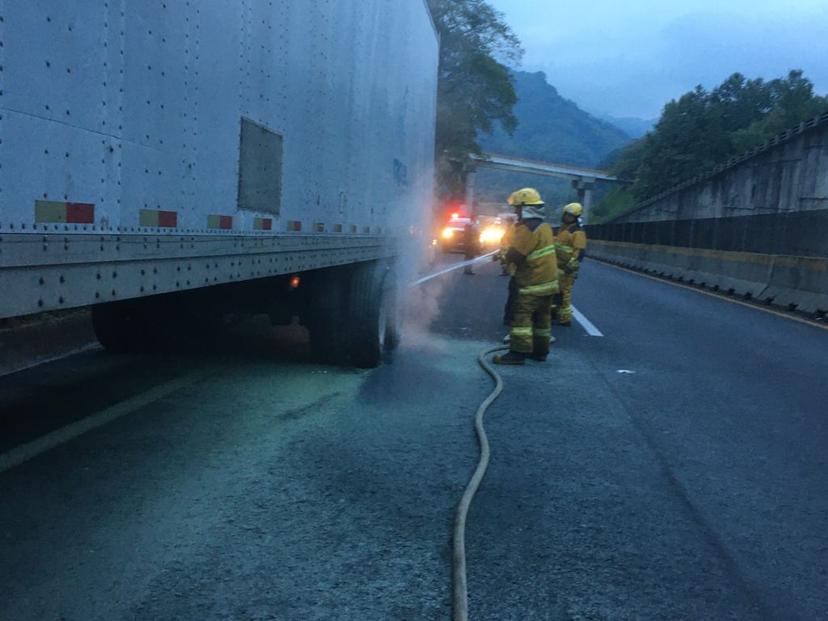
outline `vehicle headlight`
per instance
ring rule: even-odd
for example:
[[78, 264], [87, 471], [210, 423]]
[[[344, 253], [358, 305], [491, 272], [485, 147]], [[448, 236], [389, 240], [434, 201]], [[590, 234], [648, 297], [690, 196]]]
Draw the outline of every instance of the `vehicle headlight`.
[[454, 234], [454, 230], [448, 227], [443, 229], [442, 234], [443, 239], [450, 239], [452, 238]]
[[480, 235], [480, 241], [484, 244], [499, 244], [501, 241], [505, 231], [499, 227], [495, 226], [490, 226], [483, 230]]

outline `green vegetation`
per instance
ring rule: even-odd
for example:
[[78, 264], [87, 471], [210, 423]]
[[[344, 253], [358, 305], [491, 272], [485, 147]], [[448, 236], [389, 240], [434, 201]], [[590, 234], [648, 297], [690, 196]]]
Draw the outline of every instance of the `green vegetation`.
[[[508, 67], [517, 65], [522, 55], [519, 41], [499, 12], [484, 0], [428, 0], [441, 40], [436, 147], [437, 151], [438, 191], [442, 199], [463, 198], [468, 155], [490, 151], [537, 159], [585, 165], [597, 165], [613, 151], [629, 143], [629, 137], [609, 123], [597, 119], [580, 110], [574, 103], [563, 98], [548, 84], [543, 73], [512, 72]], [[552, 204], [572, 198], [568, 182], [534, 176], [518, 179], [513, 175], [486, 172], [478, 177], [481, 199], [499, 202], [522, 182], [538, 186]]]
[[[518, 120], [518, 126], [512, 134], [497, 128], [491, 134], [480, 136], [480, 144], [488, 152], [546, 161], [597, 167], [614, 152], [620, 150], [631, 142], [630, 137], [614, 126], [583, 111], [573, 102], [562, 97], [542, 72], [531, 73], [517, 71], [513, 74], [518, 100], [513, 112]], [[550, 206], [557, 207], [576, 199], [576, 195], [568, 180], [487, 170], [483, 169], [477, 176], [477, 195], [482, 202], [501, 203], [516, 187], [531, 186], [537, 188]], [[550, 208], [550, 217], [557, 218], [556, 212]]]
[[625, 186], [615, 186], [598, 202], [592, 210], [590, 216], [589, 223], [602, 223], [616, 216], [634, 208], [636, 200], [632, 193]]
[[466, 171], [463, 165], [469, 154], [483, 152], [477, 140], [479, 133], [491, 133], [498, 124], [510, 133], [518, 125], [512, 109], [517, 100], [510, 72], [504, 63], [517, 63], [522, 55], [519, 41], [504, 20], [502, 15], [484, 0], [428, 0], [441, 40], [436, 146], [438, 157], [438, 183], [441, 195], [447, 197], [462, 195]]
[[599, 118], [608, 122], [621, 130], [633, 139], [638, 139], [644, 136], [647, 132], [652, 130], [658, 119], [644, 119], [636, 117], [617, 117], [604, 113], [596, 115]]
[[630, 137], [618, 128], [583, 111], [573, 102], [561, 96], [555, 87], [549, 84], [543, 72], [532, 73], [515, 71], [514, 81], [518, 99], [513, 112], [518, 120], [518, 126], [512, 133], [496, 128], [491, 135], [481, 136], [480, 142], [486, 151], [525, 158], [596, 167], [613, 151], [631, 143]]
[[601, 214], [604, 220], [617, 216], [632, 202], [642, 201], [687, 179], [703, 173], [735, 156], [764, 143], [774, 135], [828, 110], [828, 98], [815, 95], [812, 83], [799, 71], [791, 71], [787, 77], [766, 81], [760, 78], [751, 80], [736, 72], [713, 90], [708, 92], [700, 86], [666, 105], [660, 120], [652, 131], [617, 154], [610, 168], [619, 177], [633, 181], [628, 191], [611, 192], [595, 210], [596, 217]]

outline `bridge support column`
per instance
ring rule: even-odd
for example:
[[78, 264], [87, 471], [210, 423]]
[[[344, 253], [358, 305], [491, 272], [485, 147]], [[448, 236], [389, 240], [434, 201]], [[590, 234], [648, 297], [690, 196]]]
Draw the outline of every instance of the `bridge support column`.
[[578, 200], [583, 206], [583, 214], [582, 218], [585, 223], [588, 222], [588, 216], [592, 202], [592, 193], [594, 186], [595, 180], [587, 178], [580, 178], [573, 180], [572, 185], [577, 190]]
[[477, 211], [475, 205], [475, 183], [476, 171], [469, 171], [466, 176], [465, 191], [465, 200], [466, 208], [470, 216], [473, 217], [477, 215]]

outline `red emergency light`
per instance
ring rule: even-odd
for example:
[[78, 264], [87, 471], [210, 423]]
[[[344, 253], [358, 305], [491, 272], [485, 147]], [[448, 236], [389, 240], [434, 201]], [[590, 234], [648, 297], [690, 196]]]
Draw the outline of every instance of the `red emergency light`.
[[447, 220], [459, 220], [457, 219], [468, 217], [468, 211], [465, 204], [458, 202], [451, 202], [446, 205], [445, 212]]

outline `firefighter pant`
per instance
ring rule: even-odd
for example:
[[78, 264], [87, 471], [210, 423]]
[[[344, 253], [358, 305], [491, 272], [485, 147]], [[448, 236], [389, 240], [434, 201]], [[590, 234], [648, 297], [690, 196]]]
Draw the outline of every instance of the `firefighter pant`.
[[559, 277], [561, 303], [557, 310], [557, 320], [562, 323], [567, 323], [572, 321], [572, 295], [574, 286], [577, 276], [576, 274], [565, 274], [561, 273]]
[[514, 277], [511, 277], [508, 284], [508, 295], [506, 304], [504, 310], [504, 315], [503, 322], [505, 326], [511, 326], [512, 324], [515, 312], [515, 303], [518, 293], [519, 288]]
[[513, 306], [514, 312], [511, 325], [511, 332], [510, 349], [514, 352], [526, 355], [533, 354], [542, 355], [548, 354], [551, 335], [551, 315], [552, 295], [541, 296], [518, 293]]

